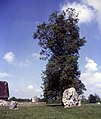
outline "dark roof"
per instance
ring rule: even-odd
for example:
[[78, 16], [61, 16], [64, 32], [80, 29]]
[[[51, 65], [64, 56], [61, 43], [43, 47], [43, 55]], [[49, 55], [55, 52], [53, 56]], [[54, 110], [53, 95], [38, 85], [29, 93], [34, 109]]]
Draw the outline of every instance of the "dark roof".
[[9, 96], [9, 92], [8, 83], [5, 81], [0, 81], [0, 98], [8, 98]]

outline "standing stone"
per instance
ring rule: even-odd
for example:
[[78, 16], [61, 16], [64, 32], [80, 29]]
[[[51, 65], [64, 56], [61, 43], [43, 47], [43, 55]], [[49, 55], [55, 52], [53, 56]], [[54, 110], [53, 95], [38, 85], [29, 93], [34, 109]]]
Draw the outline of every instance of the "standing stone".
[[9, 106], [9, 102], [4, 100], [0, 100], [0, 106]]
[[32, 97], [32, 102], [37, 103], [35, 102], [39, 102], [39, 99], [35, 96], [36, 97]]
[[76, 91], [75, 88], [71, 87], [71, 88], [66, 89], [63, 93], [62, 101], [64, 105], [64, 108], [74, 107], [77, 106], [81, 106], [81, 102], [79, 98], [79, 96]]
[[14, 110], [12, 109], [17, 109], [18, 105], [18, 102], [16, 101], [11, 101], [9, 108], [9, 109]]

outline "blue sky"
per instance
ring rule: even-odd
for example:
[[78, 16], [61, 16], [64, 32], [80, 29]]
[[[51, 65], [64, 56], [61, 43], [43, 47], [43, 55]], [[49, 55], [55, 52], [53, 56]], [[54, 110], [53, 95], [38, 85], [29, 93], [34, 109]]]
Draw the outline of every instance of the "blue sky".
[[15, 96], [15, 97], [24, 98], [30, 98], [34, 96], [39, 96], [43, 93], [40, 87], [42, 83], [41, 74], [42, 70], [44, 70], [46, 65], [47, 61], [40, 61], [39, 58], [40, 47], [37, 44], [37, 40], [36, 42], [33, 38], [33, 34], [36, 28], [36, 25], [43, 22], [43, 21], [47, 21], [48, 17], [53, 11], [57, 11], [61, 12], [63, 10], [65, 11], [67, 7], [71, 7], [76, 9], [77, 12], [79, 12], [79, 19], [80, 35], [86, 37], [87, 42], [85, 46], [81, 48], [80, 53], [79, 64], [81, 72], [81, 76], [80, 78], [85, 85], [87, 89], [85, 93], [86, 97], [87, 96], [91, 93], [95, 93], [101, 96], [101, 63], [100, 59], [101, 47], [101, 20], [100, 22], [101, 16], [101, 6], [100, 4], [101, 0], [76, 0], [78, 1], [72, 0], [55, 0], [57, 1], [51, 0], [0, 0], [0, 80], [6, 80], [9, 84], [10, 93], [10, 97]]

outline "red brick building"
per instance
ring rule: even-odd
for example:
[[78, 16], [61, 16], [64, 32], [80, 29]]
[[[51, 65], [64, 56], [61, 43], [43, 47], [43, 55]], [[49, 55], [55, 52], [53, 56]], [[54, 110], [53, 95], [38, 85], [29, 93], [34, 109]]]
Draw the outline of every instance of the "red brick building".
[[8, 100], [9, 95], [9, 91], [8, 84], [6, 81], [0, 81], [0, 100]]

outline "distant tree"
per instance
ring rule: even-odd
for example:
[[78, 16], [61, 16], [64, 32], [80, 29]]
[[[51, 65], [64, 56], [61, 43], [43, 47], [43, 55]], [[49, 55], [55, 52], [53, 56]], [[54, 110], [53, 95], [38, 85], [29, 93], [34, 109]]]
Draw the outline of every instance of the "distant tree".
[[16, 101], [18, 99], [16, 97], [12, 97], [8, 100], [11, 101]]
[[8, 100], [11, 101], [25, 102], [31, 102], [31, 99], [26, 99], [20, 98], [12, 97]]
[[90, 94], [88, 98], [88, 100], [90, 103], [94, 103], [101, 102], [101, 101], [100, 97], [96, 94], [92, 95], [94, 94]]
[[96, 97], [92, 94], [90, 94], [88, 98], [89, 102], [92, 103], [96, 103]]
[[48, 62], [46, 66], [46, 69], [43, 73], [43, 90], [45, 99], [50, 100], [55, 100], [60, 98], [61, 99], [63, 91], [67, 88], [71, 87], [75, 87], [78, 93], [81, 94], [83, 93], [83, 90], [86, 90], [84, 84], [79, 80], [80, 74], [78, 63], [79, 53], [79, 51], [82, 45], [83, 47], [86, 42], [85, 38], [80, 38], [79, 32], [79, 28], [77, 24], [78, 22], [78, 16], [75, 11], [75, 9], [69, 8], [68, 8], [66, 12], [63, 11], [62, 13], [54, 12], [50, 15], [47, 23], [43, 22], [42, 24], [38, 25], [36, 30], [34, 33], [34, 38], [35, 38], [39, 41], [38, 43], [41, 48], [42, 46], [42, 49], [40, 53], [42, 57], [40, 58], [44, 60], [48, 58]]
[[81, 102], [85, 104], [86, 103], [88, 103], [88, 101], [84, 95], [82, 95], [81, 98]]
[[101, 100], [99, 96], [95, 93], [96, 102], [101, 102]]

